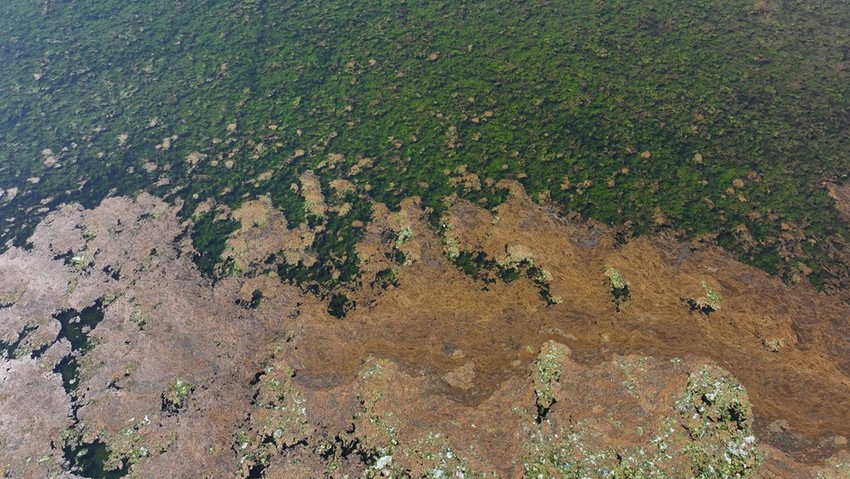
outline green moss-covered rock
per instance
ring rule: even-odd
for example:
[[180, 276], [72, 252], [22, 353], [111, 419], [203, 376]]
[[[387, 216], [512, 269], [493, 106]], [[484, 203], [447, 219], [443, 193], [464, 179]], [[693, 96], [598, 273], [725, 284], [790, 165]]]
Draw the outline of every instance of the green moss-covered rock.
[[538, 413], [537, 415], [538, 421], [545, 417], [550, 407], [557, 401], [560, 388], [560, 382], [565, 359], [569, 357], [570, 351], [568, 347], [550, 340], [543, 345], [537, 359], [534, 363], [534, 367], [532, 375]]
[[690, 375], [686, 393], [677, 405], [685, 428], [692, 440], [685, 450], [691, 458], [694, 477], [701, 479], [744, 478], [753, 476], [760, 461], [760, 454], [756, 447], [756, 439], [752, 431], [753, 414], [746, 390], [721, 369], [713, 366], [707, 366]]
[[173, 380], [161, 393], [161, 409], [165, 412], [171, 414], [175, 414], [185, 407], [191, 394], [195, 389], [195, 385], [182, 378], [178, 377]]

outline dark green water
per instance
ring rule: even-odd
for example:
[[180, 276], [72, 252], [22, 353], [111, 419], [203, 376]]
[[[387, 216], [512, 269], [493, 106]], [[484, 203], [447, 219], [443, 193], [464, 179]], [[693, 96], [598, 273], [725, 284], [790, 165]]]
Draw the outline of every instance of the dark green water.
[[93, 479], [116, 479], [127, 476], [129, 470], [129, 464], [122, 464], [122, 468], [109, 470], [105, 469], [104, 463], [109, 459], [110, 451], [106, 444], [98, 440], [96, 440], [91, 443], [85, 443], [75, 447], [68, 447], [63, 451], [66, 459], [71, 465], [71, 471], [83, 477]]
[[[544, 194], [565, 213], [573, 211], [623, 228], [623, 236], [670, 228], [685, 238], [708, 233], [743, 260], [788, 279], [804, 264], [814, 270], [808, 278], [819, 287], [847, 286], [847, 232], [820, 183], [846, 174], [850, 160], [850, 7], [838, 0], [768, 2], [771, 12], [754, 11], [754, 1], [527, 1], [350, 2], [334, 0], [96, 1], [6, 0], [0, 6], [0, 188], [21, 190], [11, 203], [0, 197], [0, 240], [22, 244], [41, 216], [37, 209], [72, 200], [94, 207], [106, 196], [144, 190], [186, 202], [185, 217], [208, 196], [234, 208], [247, 199], [268, 193], [291, 221], [328, 225], [315, 247], [319, 265], [283, 272], [285, 277], [325, 293], [356, 280], [359, 271], [353, 247], [363, 231], [350, 223], [369, 217], [372, 199], [395, 207], [404, 196], [420, 195], [437, 223], [445, 195], [455, 193], [489, 207], [504, 200], [505, 192], [489, 186], [471, 193], [451, 184], [448, 174], [463, 165], [483, 179], [518, 179], [534, 197]], [[332, 202], [351, 202], [355, 210], [345, 217], [310, 218], [298, 193], [289, 188], [303, 171], [317, 167], [331, 152], [345, 155], [341, 165], [318, 172], [325, 188], [337, 176], [353, 181], [357, 190]], [[194, 235], [200, 269], [212, 275], [232, 222], [214, 223], [212, 215], [200, 217]], [[348, 178], [349, 168], [364, 156], [372, 159], [374, 166]], [[193, 168], [184, 158], [194, 150], [209, 156]], [[45, 167], [44, 149], [50, 149], [61, 167]], [[269, 169], [275, 173], [265, 182], [246, 182]], [[173, 134], [178, 137], [168, 150], [156, 147]], [[666, 225], [654, 224], [657, 210], [667, 217]], [[143, 166], [148, 160], [159, 168], [149, 173]], [[796, 234], [783, 239], [783, 226]]]
[[79, 359], [91, 349], [92, 345], [89, 334], [104, 318], [101, 300], [79, 312], [73, 309], [69, 309], [58, 313], [55, 317], [61, 325], [57, 340], [65, 339], [69, 341], [72, 351], [55, 366], [54, 372], [61, 374], [64, 389], [75, 398], [80, 379], [79, 370]]

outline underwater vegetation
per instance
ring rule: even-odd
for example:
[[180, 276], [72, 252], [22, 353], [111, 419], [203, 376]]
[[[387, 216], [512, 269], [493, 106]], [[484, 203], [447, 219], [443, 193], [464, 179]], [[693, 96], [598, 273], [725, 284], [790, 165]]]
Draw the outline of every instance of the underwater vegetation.
[[[0, 219], [0, 244], [22, 245], [43, 214], [61, 202], [78, 201], [90, 208], [108, 196], [148, 191], [183, 204], [187, 220], [208, 197], [232, 209], [249, 199], [268, 194], [293, 226], [303, 222], [326, 226], [313, 245], [318, 262], [312, 267], [278, 265], [283, 278], [329, 291], [358, 277], [354, 247], [363, 231], [352, 224], [368, 219], [373, 200], [395, 208], [404, 197], [419, 196], [437, 224], [445, 197], [454, 194], [492, 208], [507, 194], [495, 184], [502, 179], [518, 180], [538, 201], [619, 227], [624, 241], [633, 235], [667, 229], [682, 238], [707, 238], [747, 262], [791, 282], [808, 280], [821, 289], [848, 288], [848, 233], [822, 183], [843, 180], [850, 163], [850, 9], [838, 0], [801, 1], [591, 1], [465, 2], [214, 0], [194, 2], [50, 1], [7, 0], [0, 5]], [[200, 269], [211, 276], [228, 269], [215, 267], [235, 224], [210, 213], [195, 216], [193, 237]], [[347, 179], [355, 189], [333, 201], [351, 203], [352, 214], [313, 215], [297, 187], [300, 174], [315, 169], [326, 195], [334, 179]], [[455, 181], [468, 173], [481, 181]], [[346, 309], [341, 298], [334, 310]]]

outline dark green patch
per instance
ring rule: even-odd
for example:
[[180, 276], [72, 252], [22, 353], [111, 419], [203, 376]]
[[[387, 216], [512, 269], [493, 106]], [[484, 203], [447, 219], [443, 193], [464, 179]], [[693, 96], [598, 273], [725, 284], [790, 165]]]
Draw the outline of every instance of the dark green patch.
[[102, 305], [102, 300], [98, 300], [92, 305], [79, 312], [73, 309], [64, 310], [54, 316], [60, 323], [60, 331], [56, 340], [66, 339], [71, 344], [71, 353], [67, 355], [54, 367], [53, 372], [61, 374], [64, 390], [74, 398], [80, 382], [79, 367], [79, 359], [91, 350], [92, 345], [89, 334], [104, 318], [104, 313]]
[[84, 478], [97, 479], [118, 479], [126, 476], [129, 472], [130, 464], [123, 460], [120, 467], [116, 469], [106, 469], [106, 463], [110, 458], [111, 452], [107, 445], [96, 438], [92, 443], [71, 444], [66, 446], [63, 451], [65, 458], [70, 464], [70, 472], [74, 473]]
[[[670, 227], [684, 238], [716, 232], [723, 247], [749, 263], [789, 280], [800, 261], [812, 268], [811, 282], [822, 289], [849, 285], [846, 255], [848, 233], [821, 184], [850, 170], [850, 68], [850, 12], [842, 1], [786, 1], [769, 13], [754, 12], [752, 0], [726, 0], [688, 4], [666, 0], [643, 2], [548, 1], [512, 2], [282, 1], [124, 2], [117, 0], [52, 2], [35, 11], [27, 0], [8, 0], [0, 5], [0, 97], [0, 189], [20, 188], [17, 198], [0, 208], [0, 244], [23, 245], [42, 216], [37, 209], [75, 200], [90, 208], [109, 195], [132, 194], [142, 189], [185, 203], [184, 219], [207, 197], [234, 209], [246, 200], [267, 193], [292, 224], [328, 225], [314, 246], [320, 266], [303, 271], [284, 271], [289, 279], [322, 291], [353, 283], [360, 273], [351, 245], [362, 233], [350, 220], [364, 218], [372, 200], [397, 208], [401, 198], [419, 195], [436, 227], [447, 195], [457, 194], [487, 208], [500, 204], [508, 194], [488, 180], [518, 179], [533, 197], [546, 198], [557, 213], [576, 212], [640, 234]], [[306, 169], [315, 169], [325, 187], [338, 176], [354, 183], [353, 216], [323, 219], [306, 215], [303, 198], [292, 186]], [[208, 275], [235, 273], [234, 264], [215, 269], [234, 222], [214, 220], [210, 213], [197, 219], [193, 233], [199, 269]], [[461, 165], [481, 179], [481, 190], [450, 182]], [[331, 152], [345, 155], [335, 168], [318, 168]], [[62, 167], [46, 168], [42, 151], [49, 147]], [[351, 167], [366, 156], [373, 164], [350, 176]], [[208, 156], [193, 166], [184, 160], [194, 150]], [[801, 230], [793, 239], [783, 238], [783, 223]], [[247, 182], [267, 170], [274, 174], [263, 182]], [[655, 225], [656, 210], [664, 214], [667, 224]], [[153, 172], [143, 168], [146, 160], [158, 165]], [[175, 135], [169, 149], [156, 147]], [[726, 192], [740, 178], [745, 186]], [[744, 225], [752, 239], [735, 232]]]
[[[239, 227], [238, 223], [232, 220], [216, 219], [216, 212], [207, 212], [194, 219], [194, 226], [192, 230], [192, 241], [197, 252], [194, 258], [199, 270], [207, 276], [214, 277], [217, 271], [216, 267], [221, 261], [221, 256], [225, 249], [227, 237]], [[228, 265], [224, 265], [220, 272], [228, 272]]]
[[261, 305], [263, 300], [263, 296], [262, 291], [256, 290], [252, 293], [252, 297], [249, 306], [252, 309], [257, 309]]
[[338, 319], [344, 318], [348, 311], [354, 307], [354, 303], [343, 294], [335, 294], [330, 299], [327, 310], [330, 315]]
[[34, 331], [39, 327], [32, 325], [27, 325], [22, 330], [17, 333], [16, 339], [8, 343], [0, 339], [0, 357], [7, 358], [13, 358], [17, 357], [17, 351], [22, 342]]
[[383, 289], [385, 289], [391, 286], [399, 286], [399, 274], [397, 270], [393, 268], [387, 268], [377, 272], [373, 285], [376, 285]]

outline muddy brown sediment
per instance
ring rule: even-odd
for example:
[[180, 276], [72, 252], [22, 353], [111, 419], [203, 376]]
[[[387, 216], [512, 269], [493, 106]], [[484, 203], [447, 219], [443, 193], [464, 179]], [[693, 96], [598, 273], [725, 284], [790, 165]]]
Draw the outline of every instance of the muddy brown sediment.
[[[246, 274], [212, 284], [197, 272], [175, 208], [149, 196], [109, 199], [92, 211], [69, 205], [50, 215], [34, 234], [30, 251], [13, 248], [0, 257], [0, 294], [9, 305], [0, 309], [0, 338], [10, 342], [28, 325], [34, 328], [11, 358], [3, 359], [0, 466], [12, 477], [70, 476], [60, 447], [70, 428], [85, 443], [100, 437], [118, 457], [133, 458], [134, 477], [241, 477], [262, 470], [266, 477], [358, 477], [398, 468], [418, 476], [436, 468], [488, 472], [500, 477], [522, 477], [535, 437], [546, 437], [579, 423], [586, 433], [581, 446], [626, 452], [652, 446], [639, 431], [659, 429], [663, 417], [678, 418], [676, 408], [691, 373], [711, 363], [722, 367], [746, 388], [753, 407], [755, 435], [765, 456], [759, 477], [814, 477], [823, 461], [845, 462], [850, 428], [850, 384], [846, 303], [802, 285], [791, 286], [738, 262], [714, 246], [700, 242], [680, 243], [670, 236], [644, 237], [619, 246], [612, 231], [596, 223], [566, 222], [530, 200], [515, 184], [513, 190], [509, 200], [492, 212], [463, 201], [454, 202], [445, 217], [447, 241], [440, 241], [415, 198], [404, 201], [398, 213], [379, 206], [358, 249], [364, 280], [349, 293], [359, 305], [342, 320], [331, 318], [324, 302], [268, 275], [250, 275], [269, 253], [269, 241], [308, 235], [260, 200], [240, 213], [244, 228], [235, 234], [233, 256], [245, 263]], [[71, 350], [66, 340], [55, 341], [59, 330], [54, 314], [69, 308], [81, 310], [107, 297], [104, 320], [89, 333], [93, 347], [79, 358], [81, 366], [77, 398], [68, 397], [54, 368]], [[512, 282], [476, 280], [458, 270], [445, 256], [449, 247], [479, 253], [504, 264], [524, 260], [543, 270], [554, 305], [541, 298], [540, 285], [524, 276]], [[534, 370], [547, 340], [569, 347], [561, 363], [560, 396], [540, 425], [536, 425]], [[173, 412], [162, 408], [163, 392], [179, 378], [194, 386], [183, 407]], [[690, 310], [686, 299], [705, 294], [701, 282], [723, 295], [720, 309], [708, 315]], [[630, 300], [618, 313], [604, 271], [614, 267], [629, 284]], [[664, 468], [683, 474], [689, 469], [682, 435], [669, 440], [678, 453]], [[378, 271], [392, 267], [398, 271], [398, 284], [384, 288], [371, 283]], [[405, 266], [387, 262], [393, 247], [406, 252]], [[258, 308], [246, 306], [257, 289], [264, 294]], [[300, 425], [277, 436], [275, 424]], [[24, 403], [23, 398], [37, 394], [41, 401]], [[277, 408], [271, 414], [257, 399]], [[37, 358], [30, 352], [47, 347]]]
[[[450, 233], [464, 250], [483, 251], [491, 258], [503, 258], [511, 245], [522, 245], [534, 254], [536, 264], [550, 273], [552, 294], [561, 298], [564, 303], [547, 307], [529, 280], [482, 285], [461, 273], [433, 249], [443, 247], [432, 236], [421, 217], [414, 223], [415, 241], [436, 264], [417, 263], [403, 270], [400, 286], [382, 294], [371, 308], [354, 310], [336, 329], [344, 331], [337, 337], [323, 331], [306, 343], [348, 343], [351, 359], [345, 362], [316, 355], [303, 358], [304, 374], [320, 376], [369, 354], [390, 358], [416, 372], [441, 376], [471, 361], [477, 366], [474, 392], [458, 391], [446, 385], [450, 396], [474, 405], [528, 363], [540, 342], [551, 338], [565, 343], [589, 363], [607, 359], [613, 353], [673, 356], [698, 355], [729, 369], [748, 388], [758, 416], [757, 429], [769, 438], [771, 421], [784, 420], [798, 436], [796, 442], [787, 434], [775, 435], [789, 453], [802, 460], [816, 461], [835, 452], [833, 437], [850, 435], [850, 380], [847, 375], [848, 346], [845, 323], [850, 311], [846, 304], [804, 286], [788, 286], [758, 270], [740, 264], [718, 248], [700, 243], [682, 244], [669, 237], [642, 238], [616, 247], [612, 233], [598, 225], [565, 223], [518, 192], [493, 214], [462, 201], [449, 210]], [[712, 284], [723, 296], [722, 309], [708, 316], [690, 311], [684, 299], [702, 294], [701, 281]], [[603, 272], [608, 266], [616, 268], [630, 283], [632, 302], [617, 314]], [[785, 345], [773, 353], [764, 343], [775, 340]], [[454, 359], [446, 352], [460, 347], [465, 356]], [[324, 330], [331, 326], [318, 323], [312, 328]], [[311, 338], [309, 326], [304, 338]], [[409, 202], [404, 209], [416, 208]]]

